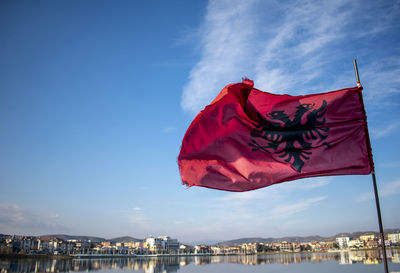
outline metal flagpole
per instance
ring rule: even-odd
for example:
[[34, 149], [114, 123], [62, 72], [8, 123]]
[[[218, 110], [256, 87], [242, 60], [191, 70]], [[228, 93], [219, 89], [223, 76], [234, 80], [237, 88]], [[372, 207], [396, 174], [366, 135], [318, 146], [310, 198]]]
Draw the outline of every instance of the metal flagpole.
[[[377, 184], [376, 180], [375, 171], [373, 170], [371, 174], [372, 176], [374, 191], [376, 204], [378, 219], [379, 226], [381, 239], [381, 244], [383, 252], [384, 265], [385, 269], [385, 273], [388, 273], [388, 267], [386, 251], [385, 242], [384, 232], [383, 228], [382, 221], [380, 206], [378, 194]], [[357, 82], [357, 86], [361, 87], [358, 70], [356, 58], [353, 61], [354, 64], [355, 74]]]

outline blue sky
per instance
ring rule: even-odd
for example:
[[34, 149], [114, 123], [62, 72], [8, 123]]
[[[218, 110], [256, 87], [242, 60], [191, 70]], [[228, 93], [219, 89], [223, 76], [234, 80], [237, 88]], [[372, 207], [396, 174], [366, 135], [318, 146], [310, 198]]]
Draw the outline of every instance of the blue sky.
[[400, 166], [399, 152], [400, 112], [400, 1], [222, 1], [19, 1], [3, 0], [0, 6], [0, 233], [36, 235], [58, 233], [101, 236], [108, 238], [127, 235], [140, 238], [167, 234], [184, 242], [233, 239], [238, 237], [302, 235], [331, 235], [341, 232], [378, 229], [371, 176], [346, 176], [298, 180], [244, 193], [233, 193], [194, 187], [187, 189], [181, 185], [177, 163], [177, 157], [184, 134], [194, 116], [210, 102], [227, 83], [240, 82], [243, 76], [253, 79], [257, 89], [274, 93], [307, 94], [355, 86], [352, 59], [357, 58], [364, 93], [385, 228], [399, 228]]

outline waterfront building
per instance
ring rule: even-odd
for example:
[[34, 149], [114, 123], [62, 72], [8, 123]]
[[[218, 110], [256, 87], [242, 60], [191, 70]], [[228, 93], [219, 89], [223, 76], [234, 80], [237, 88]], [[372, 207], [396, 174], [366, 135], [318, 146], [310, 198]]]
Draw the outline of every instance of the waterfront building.
[[223, 248], [222, 248], [218, 246], [211, 246], [211, 250], [213, 254], [223, 254], [224, 252], [223, 253]]
[[193, 250], [190, 246], [182, 244], [179, 247], [179, 253], [184, 254], [192, 253], [193, 251]]
[[180, 245], [177, 239], [173, 239], [168, 236], [163, 236], [162, 239], [162, 243], [163, 249], [169, 251], [174, 250], [172, 251], [178, 250]]
[[338, 237], [336, 238], [336, 242], [340, 249], [343, 249], [348, 247], [348, 242], [349, 244], [350, 239], [351, 238], [347, 237], [343, 236], [345, 237]]
[[[206, 254], [211, 253], [211, 248], [209, 246], [202, 244], [203, 245], [198, 245], [194, 246], [194, 253], [197, 254]], [[234, 252], [237, 253], [238, 253], [238, 251]], [[235, 248], [238, 249], [238, 247]]]
[[371, 234], [367, 235], [361, 235], [360, 238], [361, 241], [367, 242], [371, 240], [375, 240], [375, 235]]
[[312, 250], [311, 243], [309, 242], [302, 242], [301, 244], [300, 242], [300, 247], [301, 251], [310, 251]]
[[53, 254], [57, 254], [58, 240], [59, 239], [53, 238], [40, 238], [39, 249], [39, 250], [44, 252]]
[[132, 249], [138, 249], [142, 247], [143, 245], [143, 243], [138, 241], [132, 241], [128, 242], [124, 242], [123, 245], [125, 247]]
[[324, 250], [334, 249], [335, 248], [337, 244], [336, 245], [336, 241], [328, 241], [326, 242], [319, 242], [321, 249]]
[[123, 243], [121, 243], [117, 246], [116, 244], [115, 249], [116, 249], [118, 254], [129, 254], [131, 253], [129, 248], [124, 246]]
[[149, 249], [151, 251], [156, 251], [162, 249], [162, 240], [161, 238], [157, 238], [152, 236], [145, 238], [144, 243], [145, 241], [145, 247]]
[[348, 243], [348, 247], [352, 249], [354, 249], [363, 248], [364, 246], [365, 245], [363, 240], [357, 239], [353, 239], [355, 240], [350, 240]]
[[105, 241], [106, 242], [101, 242], [102, 246], [102, 247], [107, 248], [111, 247], [111, 242]]
[[387, 235], [389, 236], [387, 237], [388, 239], [391, 243], [393, 246], [393, 244], [396, 245], [400, 243], [400, 233], [392, 233]]
[[250, 254], [254, 254], [257, 253], [258, 243], [245, 243], [240, 245], [240, 253]]
[[155, 237], [151, 236], [146, 238], [145, 237], [144, 244], [146, 249], [147, 247], [150, 251], [154, 251], [156, 252], [161, 250], [165, 250], [169, 252], [172, 251], [178, 251], [180, 245], [177, 239], [173, 239], [168, 236]]
[[[81, 241], [76, 241], [75, 243], [74, 252], [77, 253], [83, 254], [91, 252], [90, 251], [90, 244], [89, 242]], [[102, 247], [101, 243], [99, 247]]]
[[280, 247], [280, 243], [271, 243], [266, 245], [273, 251], [279, 251]]
[[322, 247], [320, 243], [317, 241], [313, 241], [315, 242], [311, 242], [310, 245], [312, 249], [312, 251], [320, 251]]
[[[391, 244], [390, 240], [386, 239], [385, 240], [385, 246], [389, 246], [387, 247], [391, 246]], [[374, 240], [377, 241], [378, 246], [382, 246], [382, 240], [380, 237], [379, 240]]]
[[30, 253], [34, 251], [39, 249], [40, 244], [40, 240], [37, 239], [37, 238], [29, 236], [25, 236], [20, 238], [19, 237], [18, 243], [19, 241], [19, 248], [24, 250], [26, 253]]
[[281, 241], [279, 247], [280, 247], [280, 251], [285, 252], [289, 252], [293, 251], [293, 244], [291, 242], [285, 241]]
[[367, 242], [366, 243], [367, 248], [377, 248], [378, 246], [378, 241], [376, 240], [371, 240]]
[[61, 254], [70, 254], [72, 253], [74, 248], [74, 244], [72, 242], [60, 240], [59, 239], [58, 244], [57, 251]]
[[300, 252], [301, 250], [301, 244], [298, 242], [296, 242], [292, 244], [293, 246], [293, 251], [296, 252]]

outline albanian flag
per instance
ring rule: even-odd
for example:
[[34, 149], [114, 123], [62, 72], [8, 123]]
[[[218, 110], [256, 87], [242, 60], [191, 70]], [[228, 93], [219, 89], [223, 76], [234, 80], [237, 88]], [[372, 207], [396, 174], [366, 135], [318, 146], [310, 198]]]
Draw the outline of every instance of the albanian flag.
[[246, 79], [241, 83], [227, 85], [214, 100], [213, 102], [197, 115], [185, 134], [178, 159], [179, 167], [183, 184], [230, 191], [246, 191], [300, 178], [320, 176], [367, 174], [374, 170], [362, 96], [362, 87], [355, 87], [324, 93], [300, 96], [270, 94], [253, 88], [253, 82]]

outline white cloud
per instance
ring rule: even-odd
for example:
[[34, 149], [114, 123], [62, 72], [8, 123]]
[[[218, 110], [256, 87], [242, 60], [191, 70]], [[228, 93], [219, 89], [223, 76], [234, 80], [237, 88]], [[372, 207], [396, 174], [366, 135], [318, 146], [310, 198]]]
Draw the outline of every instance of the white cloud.
[[0, 204], [0, 229], [4, 232], [14, 233], [19, 232], [24, 234], [33, 235], [40, 233], [42, 234], [48, 232], [60, 231], [61, 230], [65, 231], [70, 229], [63, 226], [58, 223], [60, 217], [57, 213], [45, 212], [38, 212], [23, 208], [15, 204]]
[[166, 127], [165, 127], [163, 131], [165, 132], [163, 133], [170, 133], [174, 131], [175, 129], [176, 131], [176, 127], [174, 126], [168, 126]]
[[369, 201], [373, 199], [374, 197], [374, 193], [372, 192], [364, 192], [366, 193], [361, 193], [357, 196], [356, 200], [359, 202]]
[[208, 5], [206, 17], [201, 29], [200, 40], [200, 59], [190, 72], [188, 83], [184, 86], [181, 104], [183, 109], [195, 114], [209, 103], [226, 84], [240, 81], [243, 75], [255, 80], [255, 87], [261, 90], [277, 93], [290, 92], [291, 94], [308, 93], [316, 91], [327, 91], [355, 85], [352, 58], [362, 55], [361, 81], [372, 97], [384, 88], [386, 93], [380, 92], [380, 97], [384, 97], [393, 92], [398, 93], [400, 63], [398, 54], [394, 53], [379, 63], [366, 57], [373, 54], [365, 44], [366, 38], [371, 39], [384, 32], [391, 31], [400, 13], [397, 2], [390, 2], [386, 5], [380, 5], [374, 2], [344, 0], [338, 1], [243, 1], [211, 0]]
[[244, 192], [240, 192], [228, 193], [216, 199], [212, 204], [216, 207], [229, 207], [230, 210], [243, 209], [244, 205], [259, 203], [270, 203], [279, 202], [284, 200], [294, 192], [298, 193], [299, 192], [309, 192], [315, 189], [328, 185], [333, 178], [331, 177], [320, 177], [316, 178], [311, 178], [303, 179], [277, 184], [261, 189], [250, 191]]
[[241, 205], [244, 203], [253, 202], [259, 200], [275, 200], [291, 192], [296, 191], [309, 191], [321, 187], [328, 185], [333, 178], [331, 177], [318, 177], [316, 178], [310, 178], [287, 182], [273, 185], [269, 187], [262, 189], [244, 192], [227, 193], [218, 199], [219, 202], [228, 203], [231, 205], [234, 204]]
[[144, 226], [148, 225], [149, 221], [147, 217], [145, 215], [142, 209], [138, 207], [134, 207], [133, 209], [132, 207], [128, 213], [128, 217], [131, 223], [131, 224]]
[[288, 183], [280, 184], [280, 186], [285, 187], [286, 190], [311, 190], [325, 186], [329, 184], [333, 179], [333, 177], [316, 177], [312, 178], [309, 178], [301, 179], [292, 183]]
[[385, 184], [382, 188], [381, 192], [379, 193], [383, 196], [388, 196], [400, 194], [400, 179], [393, 181]]
[[371, 134], [373, 138], [378, 139], [386, 136], [390, 134], [400, 127], [400, 122], [393, 122], [395, 123], [390, 124], [385, 127], [381, 128], [374, 128], [371, 130]]
[[340, 13], [337, 12], [346, 4], [344, 1], [329, 2], [321, 1], [317, 3], [313, 1], [294, 2], [286, 3], [284, 8], [283, 18], [279, 25], [274, 28], [273, 35], [264, 41], [265, 46], [258, 61], [256, 68], [255, 82], [260, 89], [275, 92], [283, 92], [295, 87], [303, 87], [308, 82], [316, 78], [322, 71], [322, 67], [327, 64], [327, 52], [331, 51], [332, 45], [335, 45], [344, 35], [344, 29], [351, 18], [351, 9]]
[[268, 192], [264, 190], [255, 190], [257, 191], [252, 191], [233, 193], [229, 193], [223, 196], [218, 200], [229, 203], [234, 202], [240, 202], [240, 203], [244, 202], [253, 201], [257, 199], [263, 199], [267, 198], [268, 194]]
[[387, 98], [395, 94], [399, 94], [400, 76], [400, 53], [398, 49], [397, 50], [396, 55], [381, 59], [370, 61], [372, 62], [364, 64], [360, 67], [360, 71], [361, 83], [365, 86], [364, 95], [369, 102], [375, 106], [380, 106], [385, 108], [385, 105], [394, 103], [398, 104], [398, 102], [388, 101]]
[[[400, 194], [400, 179], [397, 179], [397, 180], [383, 184], [381, 188], [379, 189], [378, 190], [379, 197], [384, 197], [389, 196], [396, 195]], [[372, 192], [367, 192], [359, 194], [356, 200], [360, 202], [373, 200], [374, 198], [374, 193]]]
[[224, 194], [217, 198], [213, 198], [210, 202], [204, 202], [208, 205], [204, 208], [204, 204], [202, 204], [203, 209], [209, 210], [205, 226], [197, 224], [189, 229], [192, 231], [201, 234], [212, 234], [224, 233], [224, 236], [229, 237], [229, 234], [235, 234], [235, 236], [249, 236], [249, 234], [259, 234], [259, 229], [264, 227], [267, 223], [271, 228], [278, 220], [308, 209], [324, 199], [325, 197], [303, 198], [305, 199], [289, 206], [276, 206], [276, 204], [288, 204], [294, 193], [306, 196], [314, 191], [318, 188], [328, 185], [332, 178], [328, 177], [306, 179], [273, 185], [265, 188], [247, 192], [229, 193]]
[[275, 218], [286, 218], [290, 216], [299, 212], [304, 211], [315, 205], [320, 202], [326, 199], [326, 197], [316, 197], [304, 200], [303, 200], [299, 202], [287, 205], [284, 205], [278, 206], [274, 208], [270, 211], [270, 217]]
[[250, 59], [253, 51], [254, 44], [252, 39], [256, 30], [252, 15], [255, 1], [242, 1], [238, 0], [230, 1], [223, 1], [210, 1], [207, 9], [207, 13], [204, 24], [202, 28], [201, 43], [202, 44], [201, 59], [190, 72], [189, 81], [184, 88], [184, 90], [181, 104], [184, 110], [196, 112], [209, 103], [222, 87], [224, 87], [227, 83], [241, 78], [246, 71], [248, 71], [252, 64]]

